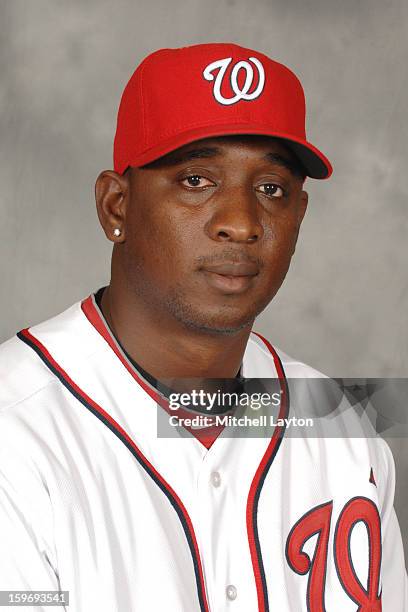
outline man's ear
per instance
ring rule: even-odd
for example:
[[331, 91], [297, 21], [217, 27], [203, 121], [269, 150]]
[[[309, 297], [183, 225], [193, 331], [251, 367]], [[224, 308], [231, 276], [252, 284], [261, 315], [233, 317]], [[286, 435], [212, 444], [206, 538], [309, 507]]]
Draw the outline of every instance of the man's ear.
[[98, 216], [103, 229], [108, 239], [113, 242], [117, 243], [121, 243], [125, 241], [125, 229], [126, 213], [129, 196], [129, 179], [127, 175], [121, 175], [113, 171], [105, 170], [98, 177], [95, 184], [95, 197]]

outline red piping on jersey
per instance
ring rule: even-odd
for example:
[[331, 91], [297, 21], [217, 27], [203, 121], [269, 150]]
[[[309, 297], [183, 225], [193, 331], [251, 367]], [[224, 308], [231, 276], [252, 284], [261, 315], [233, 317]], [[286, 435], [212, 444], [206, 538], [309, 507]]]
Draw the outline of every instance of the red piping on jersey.
[[66, 386], [82, 399], [82, 403], [86, 404], [91, 408], [93, 412], [98, 414], [103, 422], [109, 422], [109, 428], [115, 432], [118, 438], [125, 442], [127, 446], [132, 448], [134, 454], [139, 458], [139, 462], [146, 467], [146, 471], [152, 473], [156, 481], [160, 483], [161, 487], [166, 490], [176, 503], [183, 516], [188, 529], [190, 539], [194, 549], [196, 562], [199, 576], [204, 612], [210, 612], [207, 599], [202, 564], [197, 541], [193, 525], [190, 517], [186, 509], [181, 500], [173, 489], [148, 460], [143, 454], [132, 439], [116, 420], [83, 391], [69, 376], [65, 371], [55, 360], [46, 348], [27, 328], [18, 333], [18, 337], [36, 349], [37, 354], [47, 363], [52, 371], [57, 375], [59, 379], [64, 381]]
[[[98, 309], [95, 305], [91, 295], [81, 303], [81, 307], [86, 317], [93, 326], [104, 339], [130, 374], [149, 396], [169, 414], [181, 417], [191, 417], [191, 414], [181, 409], [173, 410], [169, 407], [168, 401], [149, 385], [145, 381], [128, 361], [123, 354], [107, 326]], [[188, 431], [208, 449], [210, 448], [215, 440], [225, 427], [223, 426], [217, 426], [207, 427], [201, 431], [182, 425]]]
[[[258, 603], [258, 612], [269, 612], [269, 606], [266, 579], [263, 566], [257, 527], [257, 507], [260, 493], [265, 478], [271, 464], [277, 452], [285, 430], [285, 426], [276, 426], [272, 437], [252, 481], [248, 497], [246, 515], [248, 539], [257, 591]], [[260, 338], [266, 346], [273, 357], [275, 365], [281, 385], [282, 394], [280, 408], [278, 418], [283, 419], [287, 416], [289, 404], [288, 390], [286, 383], [286, 378], [281, 361], [275, 350], [268, 340], [256, 332], [252, 332]]]

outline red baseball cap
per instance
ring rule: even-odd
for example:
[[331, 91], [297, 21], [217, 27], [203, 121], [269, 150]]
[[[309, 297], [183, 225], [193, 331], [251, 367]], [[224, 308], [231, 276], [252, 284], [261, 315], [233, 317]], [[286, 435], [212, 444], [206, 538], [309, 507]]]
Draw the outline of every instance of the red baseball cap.
[[261, 53], [230, 43], [212, 43], [173, 49], [161, 49], [147, 56], [135, 70], [124, 90], [119, 107], [114, 145], [114, 170], [121, 174], [130, 166], [141, 167], [182, 146], [204, 138], [238, 134], [271, 136], [281, 139], [303, 165], [308, 176], [319, 179], [328, 178], [332, 172], [331, 164], [319, 150], [305, 139], [305, 98], [301, 83], [291, 70]]

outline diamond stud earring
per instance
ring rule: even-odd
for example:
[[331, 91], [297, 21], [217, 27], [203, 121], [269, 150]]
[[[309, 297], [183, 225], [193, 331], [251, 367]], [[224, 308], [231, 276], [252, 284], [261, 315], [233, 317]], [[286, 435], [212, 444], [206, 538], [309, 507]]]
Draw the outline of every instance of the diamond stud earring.
[[113, 232], [114, 236], [119, 237], [121, 234], [121, 230], [119, 228], [115, 228]]

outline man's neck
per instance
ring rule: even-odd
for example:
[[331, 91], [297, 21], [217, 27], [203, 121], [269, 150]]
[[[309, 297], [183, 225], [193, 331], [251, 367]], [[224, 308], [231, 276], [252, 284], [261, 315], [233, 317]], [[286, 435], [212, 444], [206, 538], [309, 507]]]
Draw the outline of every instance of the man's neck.
[[239, 370], [251, 328], [250, 325], [235, 334], [212, 334], [193, 330], [177, 321], [155, 316], [152, 311], [134, 302], [130, 303], [121, 295], [116, 295], [114, 290], [108, 286], [102, 297], [101, 306], [104, 316], [116, 337], [129, 355], [148, 372], [158, 380], [173, 378], [234, 378]]

